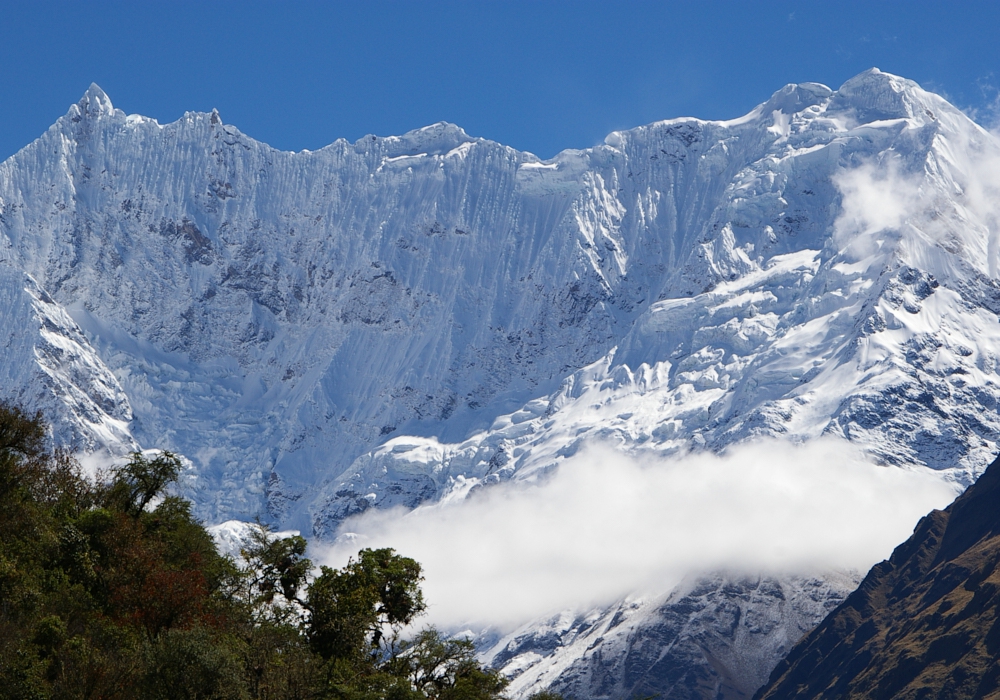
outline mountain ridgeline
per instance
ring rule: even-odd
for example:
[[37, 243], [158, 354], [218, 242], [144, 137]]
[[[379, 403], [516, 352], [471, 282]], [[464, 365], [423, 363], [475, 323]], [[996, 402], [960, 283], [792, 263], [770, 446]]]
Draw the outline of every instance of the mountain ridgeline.
[[265, 514], [275, 524], [330, 538], [344, 518], [372, 507], [412, 506], [444, 495], [459, 477], [487, 484], [526, 477], [559, 464], [587, 440], [600, 439], [659, 455], [724, 446], [759, 436], [846, 436], [889, 464], [925, 464], [966, 485], [987, 465], [996, 449], [1000, 289], [994, 279], [1000, 252], [991, 242], [992, 201], [983, 183], [1000, 144], [946, 101], [901, 78], [871, 69], [834, 90], [814, 83], [788, 85], [743, 118], [723, 122], [681, 118], [610, 134], [602, 145], [545, 161], [441, 123], [399, 136], [340, 141], [316, 152], [283, 153], [251, 139], [213, 114], [189, 113], [172, 125], [119, 111], [96, 85], [40, 138], [0, 165], [0, 285], [10, 349], [0, 367], [15, 399], [44, 411], [73, 448], [125, 454], [136, 447], [169, 449], [191, 460], [181, 482], [198, 515], [212, 522]]

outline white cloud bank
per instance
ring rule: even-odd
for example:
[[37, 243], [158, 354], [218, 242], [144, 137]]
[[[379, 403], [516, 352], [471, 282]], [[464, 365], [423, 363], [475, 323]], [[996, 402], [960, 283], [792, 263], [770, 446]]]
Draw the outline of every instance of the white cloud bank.
[[952, 488], [928, 470], [879, 467], [867, 461], [859, 450], [840, 440], [821, 439], [800, 447], [776, 440], [732, 448], [724, 457], [703, 453], [674, 459], [628, 457], [606, 447], [595, 446], [582, 451], [539, 484], [510, 483], [477, 491], [465, 501], [423, 507], [411, 512], [372, 512], [348, 521], [341, 531], [355, 533], [317, 557], [326, 564], [340, 566], [361, 547], [390, 547], [423, 563], [426, 576], [424, 590], [429, 606], [427, 621], [447, 627], [473, 623], [509, 627], [558, 610], [607, 602], [638, 592], [665, 592], [687, 574], [714, 570], [799, 571], [827, 568], [867, 569], [908, 537], [919, 518], [934, 508], [944, 507], [956, 496]]

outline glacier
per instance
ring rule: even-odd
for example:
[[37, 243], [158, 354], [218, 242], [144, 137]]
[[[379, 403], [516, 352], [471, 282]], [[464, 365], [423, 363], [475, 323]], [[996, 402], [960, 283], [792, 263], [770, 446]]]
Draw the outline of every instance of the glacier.
[[[342, 494], [380, 493], [371, 486], [416, 473], [436, 475], [438, 490], [446, 492], [458, 475], [484, 482], [526, 478], [552, 468], [590, 439], [610, 442], [627, 451], [653, 451], [664, 456], [692, 449], [722, 450], [728, 445], [763, 436], [781, 436], [798, 441], [831, 434], [856, 442], [884, 464], [930, 466], [964, 487], [981, 472], [997, 452], [997, 369], [996, 195], [998, 141], [942, 100], [902, 80], [871, 71], [833, 93], [814, 85], [790, 87], [729, 128], [754, 143], [768, 133], [772, 151], [736, 173], [690, 246], [683, 265], [669, 266], [665, 283], [624, 336], [602, 358], [567, 377], [558, 390], [496, 419], [491, 427], [456, 444], [430, 438], [396, 437], [356, 461], [349, 476], [326, 491], [328, 502], [346, 515], [359, 509]], [[869, 221], [859, 211], [854, 191], [884, 193], [877, 206], [896, 211], [895, 222]], [[885, 92], [897, 98], [893, 112], [865, 112], [868, 100], [886, 101]], [[738, 137], [720, 138], [713, 147], [737, 152]], [[773, 106], [793, 99], [797, 112], [787, 116]], [[625, 135], [611, 135], [609, 143], [622, 144]], [[857, 124], [860, 112], [872, 120]]]
[[[78, 451], [119, 455], [140, 446], [176, 451], [191, 460], [180, 487], [210, 524], [261, 517], [277, 526], [332, 540], [350, 517], [374, 508], [412, 508], [504, 482], [538, 480], [592, 441], [663, 458], [772, 436], [799, 442], [830, 434], [850, 440], [886, 466], [929, 467], [960, 488], [972, 482], [999, 449], [1000, 243], [997, 238], [1000, 142], [943, 99], [902, 78], [872, 69], [834, 90], [816, 83], [788, 85], [742, 118], [724, 121], [673, 119], [610, 134], [603, 144], [544, 160], [440, 123], [399, 136], [340, 140], [318, 151], [283, 152], [251, 139], [213, 113], [188, 113], [171, 125], [119, 111], [96, 85], [40, 138], [0, 165], [0, 275], [5, 351], [1, 368], [6, 396], [45, 410], [59, 438]], [[605, 697], [615, 683], [555, 681], [550, 669], [580, 657], [567, 634], [541, 652], [511, 638], [486, 654], [503, 662], [525, 694], [544, 679], [581, 697]], [[782, 624], [790, 637], [821, 619], [823, 605], [798, 603]], [[635, 617], [651, 624], [607, 647], [626, 651], [662, 617], [663, 598]], [[786, 600], [811, 600], [802, 579], [775, 582]], [[833, 576], [824, 585], [844, 596], [851, 585]]]

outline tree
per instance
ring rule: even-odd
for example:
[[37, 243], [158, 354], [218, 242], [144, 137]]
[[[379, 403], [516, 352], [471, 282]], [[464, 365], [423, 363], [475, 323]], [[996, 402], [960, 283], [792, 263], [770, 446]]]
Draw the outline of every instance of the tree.
[[495, 700], [503, 696], [504, 679], [476, 663], [472, 642], [445, 638], [432, 628], [401, 642], [401, 631], [424, 611], [421, 565], [388, 549], [364, 549], [342, 569], [323, 568], [314, 580], [303, 537], [278, 538], [259, 523], [243, 549], [243, 567], [221, 553], [186, 501], [165, 491], [180, 473], [180, 460], [169, 452], [150, 457], [137, 452], [105, 480], [87, 479], [73, 457], [48, 447], [48, 430], [40, 417], [0, 402], [0, 629], [0, 698], [49, 700], [159, 698], [192, 698], [226, 700]]
[[31, 500], [33, 493], [42, 477], [42, 473], [37, 467], [44, 452], [45, 428], [40, 414], [30, 415], [19, 408], [0, 402], [0, 506], [4, 512], [12, 512], [22, 507], [25, 501]]
[[137, 516], [157, 497], [163, 494], [166, 487], [177, 479], [180, 473], [181, 465], [180, 458], [167, 450], [150, 459], [138, 451], [132, 453], [129, 462], [115, 470], [112, 484], [108, 494], [111, 504], [125, 511]]
[[407, 677], [413, 687], [423, 697], [435, 700], [490, 700], [500, 696], [509, 682], [495, 670], [482, 667], [475, 657], [475, 647], [471, 640], [460, 638], [445, 638], [433, 627], [421, 632], [412, 640], [403, 643], [398, 654], [390, 663], [395, 674]]
[[281, 595], [282, 603], [296, 608], [305, 606], [299, 595], [306, 582], [313, 567], [311, 560], [304, 556], [307, 546], [306, 540], [298, 535], [282, 538], [274, 536], [266, 525], [258, 521], [251, 529], [249, 535], [244, 542], [240, 553], [245, 565], [247, 589], [245, 594], [248, 604], [259, 614], [273, 612], [277, 596]]
[[45, 425], [40, 412], [30, 415], [19, 407], [5, 403], [0, 402], [0, 464], [5, 465], [24, 459], [39, 456], [44, 451]]
[[306, 627], [312, 648], [327, 662], [326, 696], [350, 700], [495, 700], [502, 698], [507, 682], [497, 671], [483, 667], [475, 658], [475, 649], [471, 640], [446, 638], [433, 628], [425, 629], [410, 640], [400, 641], [400, 631], [424, 612], [425, 604], [419, 585], [423, 578], [418, 562], [387, 549], [364, 549], [341, 570], [323, 567], [321, 575], [309, 585], [307, 605], [310, 616]]
[[415, 560], [397, 555], [391, 548], [364, 549], [341, 570], [322, 567], [320, 576], [309, 585], [307, 608], [309, 612], [308, 635], [314, 650], [325, 659], [355, 660], [361, 663], [375, 663], [392, 650], [383, 646], [383, 642], [394, 643], [400, 630], [424, 611], [425, 605], [419, 584], [423, 579], [420, 566]]
[[238, 648], [239, 644], [225, 635], [214, 635], [204, 628], [172, 629], [161, 635], [148, 651], [142, 697], [153, 700], [249, 700]]

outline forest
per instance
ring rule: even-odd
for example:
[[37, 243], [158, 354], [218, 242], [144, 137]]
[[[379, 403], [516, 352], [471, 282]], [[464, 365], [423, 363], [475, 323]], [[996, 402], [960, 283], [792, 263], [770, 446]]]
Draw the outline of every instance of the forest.
[[182, 465], [176, 455], [133, 453], [125, 463], [89, 478], [71, 454], [51, 447], [43, 417], [9, 404], [0, 404], [0, 651], [0, 698], [13, 700], [112, 699], [298, 700], [306, 698], [484, 700], [503, 697], [506, 679], [477, 662], [471, 640], [447, 637], [431, 627], [413, 631], [424, 608], [421, 565], [391, 549], [363, 550], [343, 568], [313, 567], [302, 536], [278, 538], [261, 525], [246, 539], [239, 559], [221, 555], [206, 528], [192, 516], [189, 502], [169, 493]]

